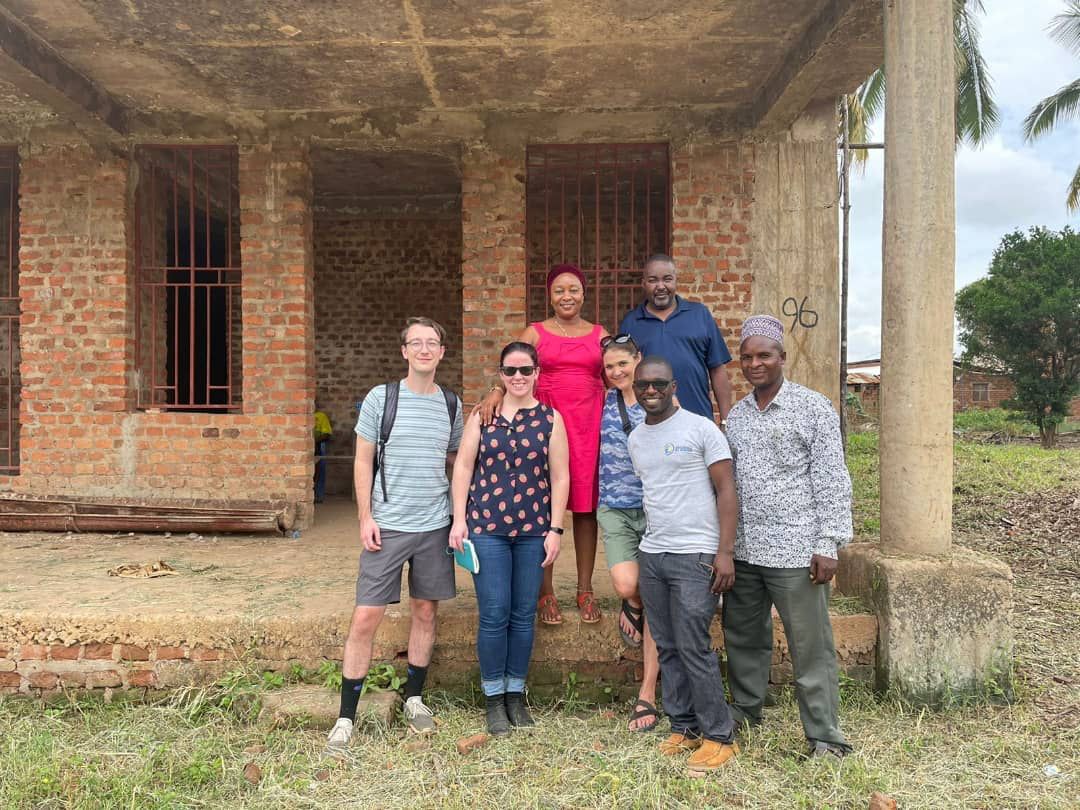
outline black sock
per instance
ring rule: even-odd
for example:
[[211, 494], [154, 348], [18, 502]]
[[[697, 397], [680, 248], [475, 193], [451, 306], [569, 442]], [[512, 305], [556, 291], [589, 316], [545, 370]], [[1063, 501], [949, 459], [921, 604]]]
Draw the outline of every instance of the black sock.
[[407, 672], [407, 678], [405, 686], [405, 699], [407, 700], [412, 697], [421, 695], [426, 678], [428, 666], [419, 666], [408, 663]]
[[358, 704], [364, 684], [366, 675], [356, 679], [350, 679], [343, 676], [342, 679], [339, 718], [345, 718], [354, 722]]

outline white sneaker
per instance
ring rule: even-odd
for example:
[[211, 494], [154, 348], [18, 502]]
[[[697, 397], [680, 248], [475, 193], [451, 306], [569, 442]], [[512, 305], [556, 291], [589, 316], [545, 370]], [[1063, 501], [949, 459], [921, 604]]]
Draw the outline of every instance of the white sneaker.
[[325, 750], [327, 755], [336, 756], [340, 756], [347, 752], [353, 731], [354, 725], [353, 721], [346, 718], [339, 718], [329, 733]]
[[435, 723], [432, 710], [424, 704], [420, 696], [413, 696], [406, 701], [403, 709], [403, 713], [409, 728], [413, 733], [422, 734], [432, 733], [435, 729]]

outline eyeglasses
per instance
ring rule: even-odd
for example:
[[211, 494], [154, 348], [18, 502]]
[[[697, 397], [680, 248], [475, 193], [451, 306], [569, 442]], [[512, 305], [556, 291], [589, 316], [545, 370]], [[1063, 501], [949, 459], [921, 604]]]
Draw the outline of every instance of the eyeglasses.
[[639, 394], [644, 394], [651, 386], [658, 393], [662, 394], [667, 391], [673, 380], [656, 379], [658, 380], [635, 380], [632, 385], [635, 392]]
[[404, 345], [415, 352], [425, 348], [431, 351], [435, 351], [442, 347], [442, 343], [437, 340], [429, 340], [425, 341], [416, 339], [406, 342]]
[[611, 345], [623, 345], [628, 344], [636, 350], [638, 347], [632, 336], [626, 333], [620, 333], [613, 336], [609, 335], [602, 338], [599, 344], [601, 349], [605, 350]]
[[507, 377], [512, 377], [519, 373], [524, 377], [531, 377], [536, 370], [536, 366], [531, 365], [525, 366], [500, 366], [500, 372]]

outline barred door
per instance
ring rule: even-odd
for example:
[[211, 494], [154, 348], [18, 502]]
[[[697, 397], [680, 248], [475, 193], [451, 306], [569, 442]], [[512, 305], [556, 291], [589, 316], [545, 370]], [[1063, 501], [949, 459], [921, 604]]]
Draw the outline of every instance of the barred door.
[[549, 268], [563, 262], [580, 266], [588, 282], [583, 316], [615, 332], [623, 315], [641, 300], [641, 272], [648, 255], [669, 252], [671, 192], [668, 144], [561, 144], [530, 146], [527, 153], [526, 202], [527, 264], [527, 310], [530, 321], [541, 320], [550, 313], [544, 281]]
[[19, 416], [21, 381], [20, 371], [18, 263], [18, 157], [15, 148], [0, 148], [0, 475], [16, 475], [20, 469], [19, 446]]

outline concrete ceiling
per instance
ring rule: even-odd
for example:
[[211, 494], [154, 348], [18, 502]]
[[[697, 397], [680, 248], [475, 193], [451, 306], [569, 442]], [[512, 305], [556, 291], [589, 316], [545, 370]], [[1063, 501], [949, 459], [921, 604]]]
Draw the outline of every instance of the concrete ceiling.
[[313, 183], [317, 203], [325, 205], [362, 198], [378, 198], [399, 197], [403, 199], [460, 197], [461, 184], [458, 161], [452, 156], [400, 149], [383, 152], [363, 151], [324, 147], [312, 149]]
[[310, 116], [376, 113], [399, 120], [434, 115], [567, 111], [681, 110], [728, 117], [755, 126], [772, 115], [782, 125], [809, 104], [851, 89], [881, 60], [881, 0], [426, 0], [205, 0], [0, 0], [0, 78], [29, 89], [31, 98], [0, 111], [0, 118], [35, 114], [34, 103], [57, 109], [56, 92], [123, 135], [170, 117], [182, 131], [186, 121], [290, 121]]

